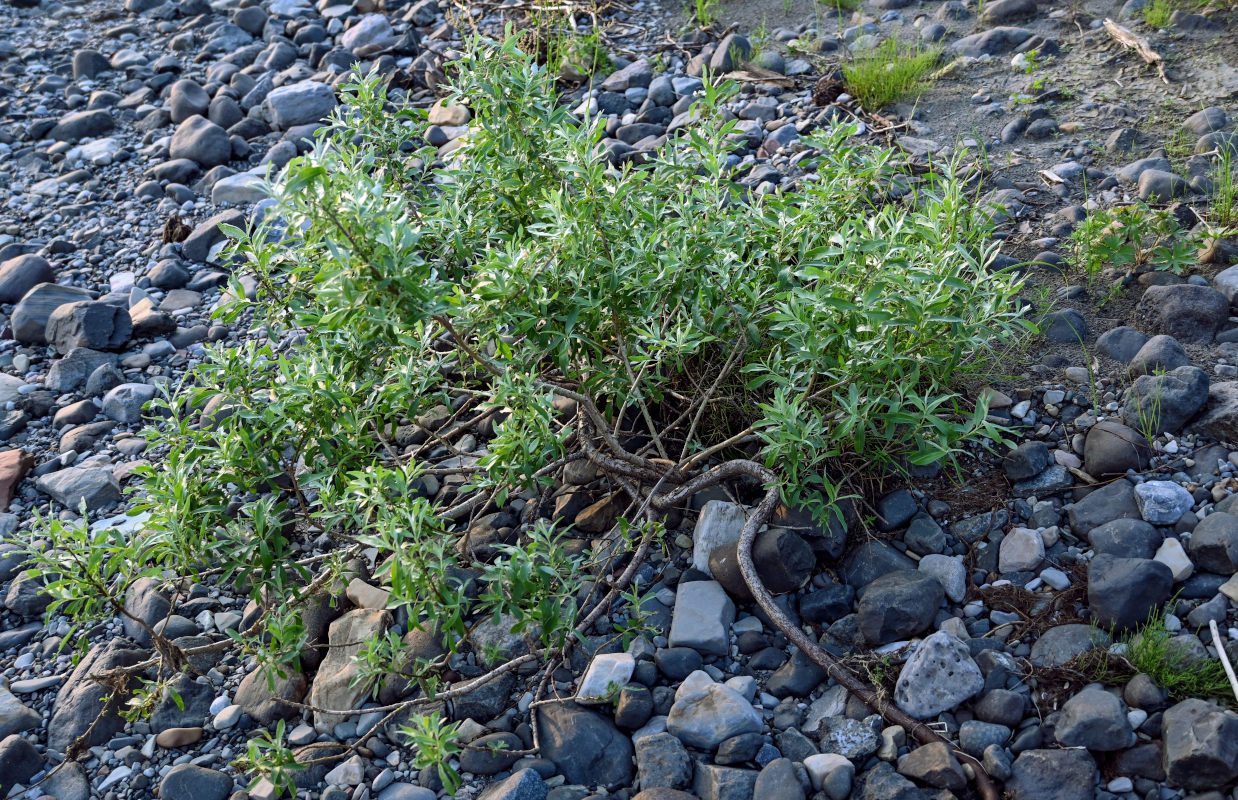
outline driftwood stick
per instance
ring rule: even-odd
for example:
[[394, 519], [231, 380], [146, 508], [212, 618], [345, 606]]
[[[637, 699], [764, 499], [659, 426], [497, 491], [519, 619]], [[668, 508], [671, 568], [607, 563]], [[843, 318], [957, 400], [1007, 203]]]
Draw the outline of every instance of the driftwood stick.
[[1144, 38], [1138, 36], [1126, 28], [1106, 18], [1102, 24], [1111, 37], [1121, 45], [1136, 52], [1147, 64], [1155, 66], [1162, 81], [1166, 84], [1170, 83], [1166, 75], [1163, 57], [1153, 49]]
[[1209, 625], [1212, 638], [1214, 645], [1217, 650], [1219, 659], [1222, 664], [1233, 690], [1236, 699], [1238, 699], [1238, 678], [1223, 646], [1216, 621], [1210, 620]]

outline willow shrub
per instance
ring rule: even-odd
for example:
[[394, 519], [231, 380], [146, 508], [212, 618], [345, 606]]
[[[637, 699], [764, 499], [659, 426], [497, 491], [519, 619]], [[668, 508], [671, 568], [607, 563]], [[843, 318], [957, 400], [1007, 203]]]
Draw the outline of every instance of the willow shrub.
[[[371, 548], [394, 608], [438, 629], [454, 652], [476, 614], [502, 613], [549, 646], [560, 644], [577, 622], [576, 597], [590, 565], [564, 552], [557, 537], [542, 527], [483, 568], [480, 594], [458, 582], [455, 525], [423, 490], [426, 465], [396, 453], [388, 437], [399, 422], [466, 395], [502, 408], [470, 484], [498, 498], [545, 483], [537, 471], [567, 453], [570, 432], [555, 416], [548, 385], [568, 386], [592, 398], [612, 420], [640, 415], [656, 427], [708, 398], [700, 425], [678, 424], [678, 446], [690, 456], [748, 427], [756, 437], [756, 456], [780, 474], [786, 499], [826, 517], [838, 492], [839, 464], [924, 464], [947, 459], [970, 437], [1000, 435], [985, 422], [985, 405], [960, 394], [960, 382], [1028, 329], [1015, 309], [1016, 278], [989, 266], [995, 253], [991, 224], [951, 172], [917, 177], [904, 174], [886, 151], [860, 143], [846, 124], [805, 137], [807, 174], [795, 191], [758, 196], [737, 185], [729, 155], [735, 127], [720, 110], [729, 89], [707, 82], [694, 124], [643, 167], [615, 169], [598, 152], [601, 124], [574, 118], [556, 97], [552, 78], [510, 41], [478, 47], [462, 62], [449, 98], [473, 110], [467, 143], [443, 162], [424, 142], [425, 112], [391, 105], [373, 77], [348, 86], [333, 125], [312, 152], [288, 165], [261, 226], [249, 233], [234, 229], [236, 269], [257, 279], [253, 300], [236, 284], [223, 315], [258, 331], [245, 345], [215, 348], [180, 395], [163, 402], [166, 419], [150, 432], [157, 469], [148, 469], [138, 495], [147, 533], [128, 542], [53, 524], [41, 567], [58, 577], [55, 608], [84, 618], [113, 614], [128, 585], [145, 574], [186, 583], [217, 578], [246, 588], [267, 612], [261, 635], [236, 635], [237, 645], [277, 671], [294, 664], [305, 639], [297, 606], [311, 574], [342, 574], [347, 551]], [[433, 692], [435, 665], [406, 663], [396, 636], [373, 642], [360, 657], [370, 677], [401, 670]], [[75, 592], [117, 602], [72, 603]], [[74, 563], [108, 565], [78, 576]], [[315, 547], [328, 550], [326, 559], [304, 559]]]

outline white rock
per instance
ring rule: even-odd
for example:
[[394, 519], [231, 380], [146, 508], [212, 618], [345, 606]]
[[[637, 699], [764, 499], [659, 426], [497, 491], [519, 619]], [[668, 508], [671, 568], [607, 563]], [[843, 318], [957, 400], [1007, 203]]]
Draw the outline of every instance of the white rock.
[[751, 676], [736, 676], [725, 681], [724, 685], [732, 689], [741, 695], [750, 703], [754, 701], [758, 686], [756, 679]]
[[947, 597], [954, 602], [960, 602], [966, 594], [967, 571], [961, 556], [948, 556], [940, 554], [929, 554], [920, 559], [918, 566], [918, 570], [937, 579], [944, 589]]
[[243, 713], [242, 707], [238, 705], [230, 705], [222, 710], [214, 716], [212, 723], [217, 730], [226, 730], [235, 726], [239, 721]]
[[747, 516], [743, 507], [733, 503], [715, 500], [707, 502], [702, 509], [693, 533], [693, 543], [692, 564], [694, 568], [712, 576], [708, 566], [709, 555], [715, 548], [737, 542], [742, 532]]
[[1006, 534], [1001, 543], [999, 553], [999, 573], [1033, 570], [1038, 567], [1045, 557], [1044, 541], [1038, 532], [1029, 528], [1014, 527]]
[[[811, 755], [804, 759], [803, 764], [808, 774], [814, 789], [818, 791], [826, 791], [827, 787], [833, 790], [826, 793], [834, 800], [841, 800], [849, 795], [851, 783], [855, 772], [855, 766], [846, 758], [838, 754], [829, 753]], [[840, 796], [835, 793], [841, 784], [845, 784], [847, 790]]]
[[925, 638], [905, 663], [897, 681], [894, 695], [896, 704], [915, 719], [928, 719], [944, 711], [951, 710], [984, 689], [984, 677], [970, 654], [968, 645], [945, 631], [938, 631]]
[[577, 702], [585, 704], [597, 704], [610, 702], [621, 688], [629, 682], [635, 668], [635, 658], [628, 653], [612, 653], [599, 655], [594, 657], [580, 682], [576, 697]]
[[211, 199], [213, 203], [220, 204], [225, 202], [235, 205], [246, 205], [258, 202], [268, 196], [264, 177], [260, 172], [248, 171], [223, 178], [216, 182], [212, 188]]
[[365, 763], [359, 755], [355, 755], [346, 761], [340, 764], [325, 775], [324, 780], [327, 784], [331, 784], [339, 786], [356, 786], [363, 782], [364, 778]]
[[96, 787], [99, 792], [103, 792], [116, 784], [129, 778], [133, 771], [131, 767], [123, 765], [114, 768]]
[[215, 698], [209, 706], [209, 710], [212, 715], [217, 714], [232, 704], [231, 699], [228, 695], [220, 695]]
[[1178, 539], [1167, 537], [1158, 549], [1154, 556], [1154, 560], [1162, 563], [1169, 567], [1175, 582], [1185, 581], [1193, 574], [1194, 566]]

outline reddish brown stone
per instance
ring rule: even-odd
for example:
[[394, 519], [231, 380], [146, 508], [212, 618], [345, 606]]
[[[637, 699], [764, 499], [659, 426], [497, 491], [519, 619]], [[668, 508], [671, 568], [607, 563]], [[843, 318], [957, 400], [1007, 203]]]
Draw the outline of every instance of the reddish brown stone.
[[7, 511], [11, 501], [15, 494], [17, 487], [34, 465], [34, 459], [32, 455], [21, 449], [14, 449], [0, 453], [0, 511]]

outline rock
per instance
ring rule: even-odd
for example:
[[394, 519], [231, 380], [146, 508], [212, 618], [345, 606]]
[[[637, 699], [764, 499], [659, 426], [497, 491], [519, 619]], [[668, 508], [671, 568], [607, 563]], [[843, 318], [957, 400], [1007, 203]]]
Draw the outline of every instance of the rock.
[[930, 554], [921, 558], [917, 570], [935, 578], [942, 586], [947, 597], [954, 602], [961, 602], [965, 599], [968, 578], [967, 569], [962, 556], [949, 556], [937, 554]]
[[[21, 448], [0, 452], [0, 512], [7, 511], [19, 485], [34, 465], [34, 457]], [[3, 562], [3, 556], [0, 556], [0, 562]], [[4, 569], [0, 569], [1, 575]]]
[[1173, 582], [1172, 573], [1166, 565], [1150, 559], [1123, 558], [1102, 554], [1094, 557], [1090, 563], [1088, 573], [1088, 601], [1092, 618], [1099, 627], [1129, 630], [1147, 621], [1149, 613], [1169, 598]]
[[63, 304], [91, 300], [90, 293], [80, 288], [61, 286], [50, 283], [42, 283], [34, 287], [19, 301], [10, 318], [10, 324], [13, 330], [13, 338], [24, 344], [47, 344], [46, 333], [48, 319], [57, 308]]
[[984, 689], [984, 677], [971, 656], [967, 645], [949, 633], [937, 631], [924, 639], [904, 664], [897, 681], [894, 695], [896, 704], [904, 711], [916, 719], [929, 719], [944, 711], [952, 710]]
[[48, 775], [40, 786], [39, 791], [58, 800], [90, 800], [90, 784], [85, 768], [78, 762], [63, 762], [55, 772]]
[[[94, 645], [74, 669], [57, 694], [49, 722], [47, 743], [50, 748], [62, 753], [78, 738], [89, 731], [85, 744], [91, 746], [103, 744], [123, 728], [124, 720], [117, 714], [127, 696], [96, 683], [88, 678], [91, 674], [121, 667], [128, 667], [140, 662], [146, 657], [147, 651], [131, 649], [119, 639]], [[106, 710], [106, 715], [99, 717]]]
[[895, 771], [888, 763], [880, 762], [860, 778], [855, 796], [857, 800], [929, 800], [928, 793], [920, 789]]
[[1183, 126], [1186, 130], [1200, 136], [1213, 132], [1223, 130], [1229, 122], [1225, 110], [1219, 107], [1214, 106], [1203, 109], [1192, 114], [1184, 121]]
[[278, 130], [287, 130], [296, 126], [318, 122], [327, 117], [337, 104], [334, 92], [327, 84], [316, 81], [303, 81], [298, 83], [282, 86], [271, 91], [266, 98], [267, 109], [273, 126]]
[[193, 116], [206, 114], [211, 102], [211, 98], [199, 84], [189, 79], [182, 79], [173, 83], [170, 88], [167, 101], [172, 123], [178, 125]]
[[[809, 580], [816, 565], [816, 558], [810, 545], [796, 533], [784, 528], [767, 528], [755, 537], [752, 549], [753, 562], [759, 578], [769, 592], [776, 595], [798, 590]], [[713, 549], [709, 559], [709, 571], [731, 596], [742, 602], [752, 602], [753, 598], [739, 568], [736, 544], [728, 544]]]
[[661, 788], [682, 789], [690, 785], [693, 772], [693, 764], [686, 749], [677, 737], [668, 733], [659, 733], [639, 738], [635, 744], [638, 781], [642, 789]]
[[696, 569], [712, 576], [709, 567], [709, 557], [714, 549], [727, 545], [733, 545], [737, 543], [747, 519], [746, 511], [742, 506], [724, 501], [712, 500], [705, 503], [699, 516], [693, 532], [692, 564]]
[[1188, 430], [1192, 433], [1221, 441], [1236, 441], [1238, 432], [1238, 382], [1219, 382], [1208, 388], [1206, 403], [1202, 412]]
[[870, 717], [863, 720], [857, 720], [839, 716], [823, 719], [818, 729], [821, 751], [828, 753], [835, 753], [853, 762], [860, 762], [877, 752], [881, 744], [880, 731], [881, 723], [879, 717]]
[[85, 467], [72, 467], [39, 477], [36, 482], [36, 487], [68, 509], [77, 510], [84, 501], [87, 510], [95, 510], [120, 501], [122, 496], [119, 484], [110, 469]]
[[203, 116], [191, 116], [180, 124], [173, 135], [169, 148], [169, 157], [173, 159], [188, 159], [206, 168], [226, 163], [232, 159], [232, 145], [227, 133], [223, 128]]
[[844, 800], [850, 796], [855, 767], [846, 757], [834, 753], [811, 755], [802, 762], [814, 789], [823, 792], [831, 800]]
[[697, 581], [678, 584], [669, 637], [671, 647], [691, 647], [703, 653], [726, 655], [729, 651], [729, 631], [735, 616], [735, 607], [720, 584], [714, 581]]
[[949, 47], [959, 55], [978, 58], [984, 55], [1001, 55], [1012, 51], [1032, 36], [1031, 31], [1021, 28], [1005, 26], [999, 26], [988, 30], [965, 36]]
[[1012, 481], [1023, 481], [1034, 477], [1044, 471], [1050, 464], [1052, 460], [1049, 449], [1045, 443], [1037, 441], [1030, 441], [1022, 443], [1006, 455], [1003, 461], [1003, 468], [1008, 478]]
[[756, 779], [758, 775], [757, 771], [698, 763], [694, 775], [693, 792], [702, 800], [747, 800], [754, 797]]
[[[546, 800], [549, 788], [538, 773], [534, 770], [526, 768], [518, 771], [503, 780], [493, 784], [478, 796], [478, 800]], [[434, 800], [434, 793], [420, 787], [402, 786], [422, 792], [424, 796], [409, 794], [398, 796], [387, 794], [389, 790], [400, 784], [394, 784], [378, 794], [378, 800]]]
[[1084, 747], [1091, 751], [1109, 752], [1124, 749], [1134, 743], [1135, 735], [1128, 720], [1125, 708], [1120, 700], [1112, 694], [1099, 688], [1088, 688], [1068, 699], [1063, 705], [1055, 730], [1058, 743], [1065, 747]]
[[1089, 625], [1073, 623], [1054, 627], [1045, 631], [1033, 645], [1029, 659], [1033, 666], [1044, 667], [1052, 667], [1064, 665], [1078, 655], [1095, 646], [1104, 647], [1110, 645], [1110, 638], [1107, 633]]
[[384, 15], [377, 13], [370, 13], [362, 16], [338, 38], [339, 45], [354, 52], [363, 48], [394, 38], [394, 30]]
[[752, 48], [747, 38], [737, 33], [733, 33], [725, 36], [718, 44], [710, 60], [709, 66], [711, 71], [715, 73], [723, 73], [738, 69], [741, 63], [749, 59], [752, 53]]
[[96, 350], [116, 350], [121, 348], [129, 341], [133, 328], [127, 309], [109, 303], [97, 301], [81, 301], [59, 305], [48, 317], [44, 339], [65, 354], [76, 348], [86, 348]]
[[1116, 519], [1141, 519], [1134, 497], [1133, 486], [1127, 480], [1117, 480], [1091, 492], [1081, 500], [1075, 502], [1068, 512], [1068, 517], [1072, 531], [1077, 536], [1087, 536], [1094, 528]]
[[478, 775], [494, 775], [511, 767], [521, 757], [513, 753], [522, 749], [523, 745], [519, 737], [512, 733], [500, 731], [478, 737], [469, 744], [484, 750], [467, 749], [459, 755], [462, 770]]
[[[761, 716], [745, 698], [734, 690], [722, 684], [713, 683], [711, 679], [708, 684], [691, 691], [680, 690], [667, 718], [667, 731], [689, 746], [712, 751], [724, 740], [743, 733], [761, 732], [763, 725]], [[693, 675], [705, 676], [704, 672]]]
[[197, 262], [207, 261], [212, 249], [226, 238], [219, 225], [230, 225], [242, 228], [246, 228], [246, 219], [244, 214], [236, 210], [228, 210], [212, 216], [197, 225], [191, 234], [181, 244], [181, 252], [186, 259]]
[[1146, 290], [1139, 303], [1139, 309], [1147, 314], [1159, 330], [1183, 342], [1210, 344], [1216, 332], [1227, 322], [1229, 302], [1223, 294], [1209, 287], [1186, 283], [1175, 285], [1152, 286]]
[[36, 774], [44, 769], [44, 759], [29, 741], [17, 734], [11, 734], [0, 741], [0, 790], [7, 792], [17, 785], [26, 783]]
[[54, 282], [55, 275], [46, 259], [34, 254], [23, 254], [7, 260], [0, 264], [0, 303], [15, 304], [31, 289], [38, 284]]
[[916, 562], [888, 544], [877, 539], [867, 539], [851, 550], [843, 561], [841, 575], [847, 584], [858, 589], [867, 586], [883, 575], [895, 571], [916, 570]]
[[1191, 493], [1180, 485], [1171, 481], [1147, 481], [1134, 487], [1134, 491], [1136, 502], [1145, 521], [1153, 525], [1173, 525], [1187, 512], [1191, 510], [1194, 503]]
[[1041, 319], [1039, 324], [1043, 335], [1050, 341], [1060, 343], [1073, 344], [1086, 341], [1089, 335], [1089, 331], [1085, 320], [1079, 311], [1070, 308], [1048, 312]]
[[1178, 703], [1165, 711], [1162, 724], [1163, 762], [1169, 784], [1191, 791], [1218, 789], [1232, 782], [1238, 775], [1238, 715], [1199, 699], [1191, 698]]
[[202, 727], [185, 727], [183, 728], [170, 728], [163, 731], [156, 736], [156, 745], [165, 748], [179, 748], [195, 744], [201, 740], [204, 732]]
[[16, 734], [39, 727], [42, 722], [42, 715], [25, 705], [14, 695], [6, 689], [0, 688], [0, 737], [6, 737], [11, 734]]
[[984, 5], [981, 19], [987, 24], [998, 24], [1015, 21], [1034, 16], [1037, 12], [1037, 6], [1034, 0], [997, 0], [995, 3]]
[[74, 391], [81, 387], [98, 368], [105, 365], [115, 365], [116, 355], [85, 348], [75, 348], [52, 364], [44, 383], [49, 389], [63, 394]]
[[1138, 182], [1138, 192], [1140, 199], [1153, 202], [1174, 199], [1187, 196], [1193, 192], [1187, 181], [1173, 172], [1152, 169], [1148, 169], [1140, 174]]
[[1136, 430], [1113, 419], [1105, 419], [1093, 426], [1087, 433], [1084, 448], [1084, 470], [1094, 477], [1101, 478], [1117, 477], [1123, 475], [1130, 469], [1140, 471], [1146, 468], [1152, 451], [1147, 439]]
[[155, 397], [156, 391], [155, 385], [138, 383], [126, 383], [112, 389], [105, 395], [102, 405], [102, 410], [105, 416], [117, 422], [127, 424], [139, 422], [142, 418], [142, 411], [145, 404]]
[[1064, 750], [1027, 750], [1019, 754], [1013, 765], [1013, 776], [1005, 786], [1012, 800], [1094, 800], [1096, 764], [1092, 756], [1084, 749], [1068, 749]]
[[771, 674], [766, 683], [766, 691], [776, 698], [797, 697], [806, 697], [827, 678], [825, 671], [808, 657], [803, 651], [797, 649], [792, 653], [790, 658]]
[[83, 77], [91, 79], [98, 77], [98, 75], [111, 69], [110, 60], [95, 49], [83, 49], [74, 53], [73, 62], [73, 76], [75, 80]]
[[936, 579], [914, 570], [899, 570], [882, 576], [871, 583], [862, 592], [857, 609], [859, 629], [868, 643], [878, 645], [915, 635], [928, 628], [945, 596], [943, 588]]
[[882, 496], [878, 501], [876, 511], [877, 511], [875, 524], [880, 531], [886, 532], [893, 531], [906, 525], [920, 509], [911, 493], [905, 489], [900, 489]]
[[541, 756], [555, 763], [561, 773], [570, 783], [613, 788], [630, 785], [634, 775], [632, 761], [634, 750], [631, 740], [616, 728], [611, 721], [600, 715], [568, 701], [550, 703], [540, 707], [537, 719]]
[[1224, 513], [1214, 512], [1199, 522], [1192, 532], [1188, 547], [1188, 553], [1193, 563], [1201, 569], [1219, 574], [1230, 575], [1238, 570], [1238, 517]]
[[914, 749], [906, 756], [898, 760], [897, 770], [901, 775], [936, 788], [958, 791], [967, 785], [967, 778], [949, 746], [941, 742], [934, 742]]
[[209, 683], [199, 683], [188, 672], [178, 674], [165, 689], [159, 703], [150, 717], [150, 727], [153, 732], [159, 733], [172, 728], [192, 727], [196, 723], [202, 723], [210, 714], [210, 706], [215, 696], [215, 692]]
[[268, 726], [279, 719], [292, 720], [300, 717], [300, 710], [279, 700], [302, 702], [308, 687], [308, 681], [304, 675], [287, 666], [282, 677], [277, 673], [273, 674], [274, 684], [273, 688], [269, 678], [267, 668], [263, 667], [248, 673], [241, 682], [234, 695], [233, 702], [241, 707], [248, 716], [260, 725]]
[[116, 125], [110, 112], [106, 110], [85, 110], [71, 113], [61, 118], [57, 124], [48, 132], [47, 137], [56, 141], [73, 142], [86, 138], [98, 137], [112, 130]]
[[171, 602], [164, 592], [162, 581], [152, 577], [140, 577], [131, 584], [125, 592], [125, 606], [131, 616], [123, 617], [123, 629], [126, 635], [143, 647], [151, 646], [151, 637], [144, 624], [152, 628], [167, 617], [171, 609]]
[[[326, 709], [355, 708], [368, 694], [371, 682], [354, 682], [361, 668], [352, 660], [366, 641], [385, 632], [392, 622], [390, 613], [377, 609], [357, 609], [346, 613], [329, 626], [329, 649], [310, 688], [309, 704]], [[315, 714], [315, 727], [321, 732], [328, 732], [345, 718], [341, 716]]]
[[159, 796], [162, 800], [225, 800], [232, 792], [232, 777], [218, 771], [190, 764], [179, 764], [171, 768], [160, 783]]
[[246, 205], [259, 202], [267, 197], [266, 182], [262, 175], [252, 171], [239, 173], [222, 178], [214, 183], [211, 190], [211, 201], [217, 205], [224, 203], [235, 205]]
[[1036, 570], [1044, 560], [1045, 550], [1043, 538], [1039, 532], [1028, 528], [1014, 527], [1002, 539], [999, 550], [999, 572], [1032, 571]]
[[1125, 184], [1136, 184], [1141, 174], [1146, 170], [1153, 169], [1172, 172], [1173, 166], [1166, 158], [1158, 157], [1151, 157], [1134, 161], [1119, 169], [1116, 173], [1117, 180]]
[[635, 668], [635, 658], [627, 653], [613, 653], [611, 654], [600, 654], [594, 657], [579, 683], [575, 700], [581, 704], [611, 703], [619, 692], [630, 680]]
[[1163, 535], [1146, 521], [1133, 519], [1118, 519], [1092, 529], [1087, 537], [1095, 552], [1124, 557], [1153, 558], [1164, 539]]
[[1148, 341], [1148, 337], [1133, 328], [1126, 326], [1120, 326], [1106, 332], [1098, 337], [1095, 344], [1097, 352], [1123, 364], [1129, 364]]
[[1179, 342], [1171, 336], [1157, 335], [1148, 340], [1129, 361], [1129, 372], [1134, 376], [1170, 371], [1190, 364], [1190, 360]]
[[795, 765], [789, 758], [777, 758], [764, 766], [757, 777], [754, 786], [754, 797], [760, 797], [767, 800], [805, 800], [806, 795], [797, 775]]

